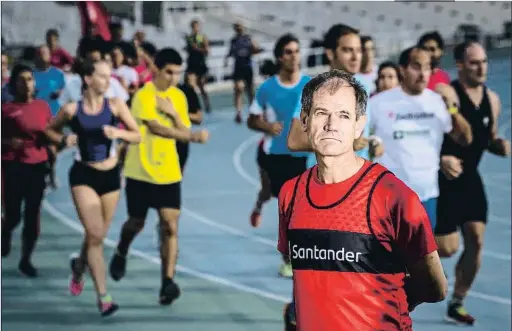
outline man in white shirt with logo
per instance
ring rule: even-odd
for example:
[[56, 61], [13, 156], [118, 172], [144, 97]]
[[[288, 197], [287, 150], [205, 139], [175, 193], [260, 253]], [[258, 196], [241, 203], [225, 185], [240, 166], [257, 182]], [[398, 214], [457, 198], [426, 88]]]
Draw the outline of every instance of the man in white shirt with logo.
[[370, 130], [381, 139], [385, 149], [384, 153], [378, 161], [408, 185], [419, 197], [428, 213], [433, 228], [435, 227], [436, 217], [437, 198], [439, 194], [438, 183], [438, 173], [440, 161], [440, 152], [445, 133], [456, 142], [462, 145], [467, 145], [471, 143], [472, 138], [470, 126], [464, 118], [458, 112], [458, 100], [449, 88], [440, 88], [438, 92], [443, 96], [426, 88], [432, 71], [431, 66], [431, 57], [427, 50], [417, 47], [412, 47], [402, 52], [399, 60], [400, 70], [403, 78], [402, 85], [393, 89], [383, 92], [370, 99], [369, 108], [371, 112]]

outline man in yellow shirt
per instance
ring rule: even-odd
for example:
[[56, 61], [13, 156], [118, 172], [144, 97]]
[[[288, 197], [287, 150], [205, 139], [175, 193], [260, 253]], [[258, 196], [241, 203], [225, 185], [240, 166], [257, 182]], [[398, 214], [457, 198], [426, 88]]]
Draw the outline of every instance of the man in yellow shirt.
[[152, 81], [147, 83], [135, 95], [132, 101], [132, 114], [137, 121], [142, 138], [140, 144], [129, 146], [125, 162], [124, 173], [126, 180], [126, 197], [129, 218], [123, 226], [117, 249], [110, 263], [110, 275], [117, 282], [126, 274], [126, 256], [130, 245], [138, 233], [143, 229], [147, 213], [150, 208], [157, 209], [160, 220], [159, 224], [162, 282], [159, 301], [163, 305], [169, 305], [180, 296], [180, 289], [173, 280], [177, 258], [178, 243], [177, 234], [181, 203], [181, 185], [182, 175], [176, 145], [176, 140], [187, 142], [204, 143], [208, 140], [208, 132], [204, 130], [194, 132], [189, 129], [191, 125], [188, 115], [188, 106], [184, 93], [176, 87], [182, 72], [182, 60], [178, 52], [173, 49], [167, 48], [159, 51], [155, 57], [155, 65], [158, 69]]

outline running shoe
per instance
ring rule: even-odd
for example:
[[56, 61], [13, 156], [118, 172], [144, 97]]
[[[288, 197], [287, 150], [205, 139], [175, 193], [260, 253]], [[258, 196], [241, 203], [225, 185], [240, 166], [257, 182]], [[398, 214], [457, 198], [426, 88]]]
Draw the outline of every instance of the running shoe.
[[75, 255], [70, 258], [71, 278], [69, 287], [71, 295], [75, 296], [79, 296], [82, 292], [84, 287], [85, 281], [84, 272], [85, 274], [85, 263], [81, 261], [79, 256]]
[[112, 279], [116, 281], [120, 281], [125, 275], [126, 271], [126, 257], [121, 255], [116, 251], [113, 256], [111, 261], [109, 269]]
[[179, 297], [181, 293], [180, 289], [177, 284], [172, 280], [174, 279], [167, 278], [163, 280], [162, 285], [160, 292], [159, 301], [161, 305], [169, 305], [173, 303]]
[[242, 119], [243, 120], [241, 112], [237, 112], [236, 116], [235, 117], [235, 122], [239, 124], [242, 123]]
[[36, 278], [38, 275], [37, 269], [34, 267], [30, 261], [23, 261], [23, 260], [19, 262], [18, 268], [21, 274], [29, 278]]
[[291, 263], [283, 263], [280, 267], [279, 272], [280, 276], [287, 278], [292, 278], [293, 276], [293, 271]]
[[98, 307], [100, 311], [100, 313], [102, 317], [106, 317], [111, 315], [119, 309], [119, 306], [115, 303], [110, 295], [106, 295], [101, 297], [98, 301]]
[[475, 318], [470, 315], [466, 310], [462, 304], [458, 303], [452, 303], [448, 305], [448, 306], [446, 318], [447, 322], [464, 325], [468, 325], [472, 326], [475, 322]]
[[296, 323], [295, 306], [294, 301], [290, 303], [286, 304], [283, 311], [285, 327], [285, 331], [296, 331]]

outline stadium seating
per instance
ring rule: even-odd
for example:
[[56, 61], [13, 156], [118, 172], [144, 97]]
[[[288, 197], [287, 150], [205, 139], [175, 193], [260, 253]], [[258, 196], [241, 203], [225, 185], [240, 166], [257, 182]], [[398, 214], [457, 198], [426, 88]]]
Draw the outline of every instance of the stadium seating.
[[[510, 2], [354, 2], [318, 2], [314, 1], [290, 2], [267, 1], [201, 2], [174, 1], [170, 2], [104, 2], [110, 13], [122, 19], [126, 38], [130, 38], [136, 30], [143, 29], [148, 39], [160, 47], [171, 46], [183, 52], [185, 44], [184, 37], [190, 30], [190, 20], [197, 19], [202, 23], [202, 29], [212, 42], [212, 50], [208, 61], [216, 77], [224, 77], [223, 59], [227, 51], [228, 40], [233, 36], [232, 23], [239, 21], [246, 25], [248, 32], [267, 50], [259, 58], [271, 57], [272, 44], [280, 34], [290, 32], [296, 34], [305, 46], [310, 46], [314, 40], [319, 40], [332, 24], [343, 23], [359, 28], [363, 34], [375, 37], [378, 55], [385, 57], [413, 44], [423, 32], [437, 29], [449, 43], [460, 38], [461, 32], [469, 26], [479, 26], [483, 36], [504, 34], [506, 22], [510, 22], [511, 6]], [[18, 44], [39, 44], [44, 42], [44, 32], [51, 27], [59, 30], [63, 47], [74, 54], [81, 31], [78, 11], [74, 2], [28, 2], [3, 2], [2, 7], [2, 39], [11, 46]], [[322, 50], [306, 50], [305, 56], [311, 55], [308, 64], [315, 65], [315, 57]]]

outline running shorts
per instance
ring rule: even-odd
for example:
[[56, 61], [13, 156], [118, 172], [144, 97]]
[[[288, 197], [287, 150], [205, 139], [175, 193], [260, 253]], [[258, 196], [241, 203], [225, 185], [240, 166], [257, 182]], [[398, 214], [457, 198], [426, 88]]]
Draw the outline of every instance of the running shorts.
[[128, 178], [126, 178], [126, 188], [125, 188], [127, 208], [129, 216], [144, 220], [150, 207], [158, 210], [167, 208], [180, 210], [181, 206], [181, 182], [179, 182], [168, 184], [155, 184]]
[[265, 169], [265, 164], [267, 155], [263, 149], [264, 140], [262, 139], [258, 145], [257, 152], [257, 159], [256, 157], [257, 165], [258, 165], [260, 169]]
[[120, 170], [119, 165], [109, 170], [98, 170], [88, 166], [81, 162], [75, 162], [69, 172], [69, 182], [71, 188], [78, 186], [87, 186], [93, 189], [100, 197], [106, 194], [120, 190], [121, 185]]
[[438, 235], [446, 235], [454, 232], [466, 222], [475, 221], [487, 223], [488, 204], [484, 187], [483, 182], [478, 172], [464, 172], [459, 178], [452, 180], [447, 180], [443, 173], [439, 173], [439, 193], [437, 208], [437, 222], [435, 232]]
[[293, 178], [298, 176], [306, 171], [307, 157], [295, 157], [288, 155], [267, 154], [265, 158], [264, 170], [267, 172], [271, 187], [271, 192], [273, 197], [278, 197], [280, 190], [284, 183]]
[[253, 68], [250, 66], [239, 66], [235, 66], [235, 67], [233, 75], [233, 79], [235, 82], [238, 81], [244, 81], [247, 86], [252, 86], [253, 84]]

